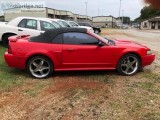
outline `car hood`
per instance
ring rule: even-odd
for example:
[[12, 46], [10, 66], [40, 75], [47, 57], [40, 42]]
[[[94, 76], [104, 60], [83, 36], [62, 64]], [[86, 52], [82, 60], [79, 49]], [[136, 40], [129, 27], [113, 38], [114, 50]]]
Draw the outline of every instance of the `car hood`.
[[149, 48], [141, 44], [137, 43], [133, 41], [122, 39], [115, 39], [117, 40], [112, 40], [114, 41], [116, 46], [125, 46], [134, 47], [138, 47]]

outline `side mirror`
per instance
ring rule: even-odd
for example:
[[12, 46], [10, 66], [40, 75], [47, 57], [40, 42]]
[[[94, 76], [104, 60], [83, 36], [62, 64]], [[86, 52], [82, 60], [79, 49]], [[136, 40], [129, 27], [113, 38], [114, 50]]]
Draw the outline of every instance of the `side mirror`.
[[98, 43], [99, 48], [100, 47], [104, 46], [104, 45], [100, 40]]

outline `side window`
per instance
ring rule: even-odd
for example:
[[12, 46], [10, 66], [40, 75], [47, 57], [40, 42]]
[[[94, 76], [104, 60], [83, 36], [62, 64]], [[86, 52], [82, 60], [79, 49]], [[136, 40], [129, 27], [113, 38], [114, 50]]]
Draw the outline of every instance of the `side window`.
[[78, 26], [77, 24], [73, 22], [69, 22], [73, 27]]
[[84, 26], [83, 23], [79, 23], [80, 26]]
[[53, 45], [54, 44], [62, 44], [63, 38], [62, 34], [58, 35], [52, 40]]
[[42, 21], [40, 21], [41, 29], [43, 31], [45, 31], [56, 28], [54, 25], [48, 22]]
[[68, 44], [79, 45], [97, 45], [98, 44], [98, 40], [95, 38], [87, 34], [83, 33], [78, 33], [72, 32], [70, 33], [64, 33], [63, 36], [64, 44]]
[[26, 24], [26, 28], [33, 29], [37, 29], [37, 20], [28, 19]]
[[18, 25], [18, 27], [25, 28], [26, 27], [26, 23], [27, 21], [28, 20], [24, 19], [23, 20], [22, 19]]

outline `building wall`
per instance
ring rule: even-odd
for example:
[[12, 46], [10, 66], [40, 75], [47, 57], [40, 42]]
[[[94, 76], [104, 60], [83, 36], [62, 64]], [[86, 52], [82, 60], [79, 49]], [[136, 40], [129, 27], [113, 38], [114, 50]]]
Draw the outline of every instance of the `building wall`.
[[[39, 9], [33, 9], [31, 10], [30, 8], [30, 13], [28, 10], [27, 12], [25, 8], [24, 10], [22, 9], [15, 9], [5, 10], [4, 14], [5, 16], [5, 21], [9, 21], [17, 17], [23, 16], [30, 17], [38, 17], [53, 18], [68, 20], [70, 20], [78, 22], [87, 22], [92, 23], [92, 18], [88, 16], [83, 15], [75, 14], [69, 11], [59, 10], [48, 8], [41, 8], [43, 9], [37, 8]], [[40, 11], [41, 12], [38, 12], [36, 11]], [[32, 10], [33, 12], [31, 12]], [[35, 10], [36, 12], [34, 12]]]
[[40, 8], [42, 9], [39, 8], [38, 10], [36, 9], [31, 10], [31, 11], [27, 9], [16, 9], [12, 10], [14, 9], [6, 10], [4, 11], [5, 21], [9, 21], [17, 17], [25, 16], [26, 17], [46, 17], [46, 8]]
[[112, 21], [112, 17], [108, 17], [102, 16], [103, 17], [98, 16], [100, 17], [93, 17], [93, 22], [108, 22]]
[[154, 18], [153, 18], [146, 20], [142, 22], [141, 23], [140, 28], [145, 30], [146, 28], [146, 30], [153, 29], [157, 30], [160, 29], [160, 17], [156, 17]]
[[142, 22], [141, 23], [141, 29], [145, 29], [143, 30], [147, 29], [151, 29], [151, 25], [149, 21], [147, 20]]
[[93, 26], [106, 27], [111, 28], [115, 28], [116, 24], [116, 19], [114, 17], [110, 16], [96, 16], [98, 17], [94, 17], [92, 18], [93, 24]]

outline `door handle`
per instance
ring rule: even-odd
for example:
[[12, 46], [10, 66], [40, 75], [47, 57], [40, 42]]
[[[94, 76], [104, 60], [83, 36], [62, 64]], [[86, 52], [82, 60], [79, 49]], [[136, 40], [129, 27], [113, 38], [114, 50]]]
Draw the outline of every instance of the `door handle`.
[[18, 29], [18, 31], [24, 31], [22, 29]]
[[70, 48], [68, 49], [66, 50], [68, 51], [74, 51], [76, 49]]

